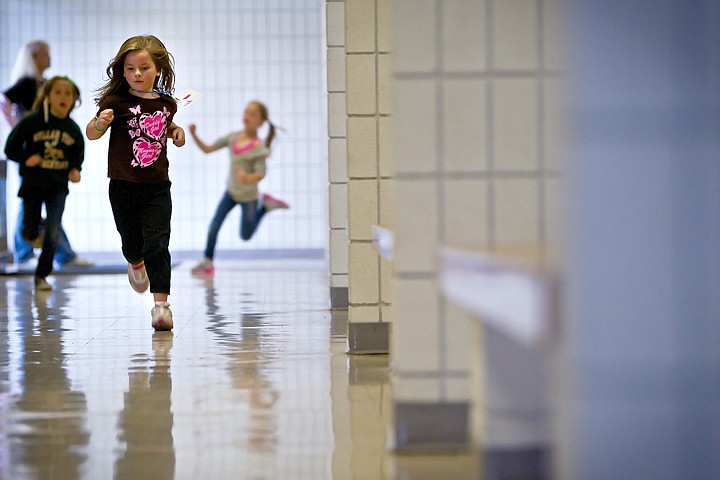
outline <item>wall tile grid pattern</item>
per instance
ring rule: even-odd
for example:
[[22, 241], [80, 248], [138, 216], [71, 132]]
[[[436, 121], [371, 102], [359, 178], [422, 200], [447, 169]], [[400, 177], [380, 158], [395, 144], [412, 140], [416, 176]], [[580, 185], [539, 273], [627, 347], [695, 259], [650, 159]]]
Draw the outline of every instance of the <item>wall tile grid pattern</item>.
[[378, 256], [372, 246], [371, 226], [377, 224], [392, 225], [390, 187], [392, 182], [390, 117], [391, 103], [391, 74], [388, 0], [345, 0], [345, 31], [347, 179], [347, 202], [349, 253], [348, 274], [349, 304], [349, 322], [390, 322], [392, 263]]
[[348, 203], [347, 129], [346, 112], [345, 25], [345, 0], [328, 0], [325, 5], [326, 11], [327, 68], [328, 82], [328, 150], [329, 202], [330, 230], [329, 234], [330, 288], [348, 288], [348, 282]]
[[[270, 215], [249, 244], [239, 238], [239, 208], [232, 212], [220, 234], [218, 249], [286, 248], [327, 248], [326, 98], [323, 46], [323, 4], [317, 0], [280, 0], [236, 2], [225, 0], [210, 0], [201, 7], [191, 0], [152, 3], [130, 0], [120, 3], [103, 0], [79, 0], [60, 2], [49, 0], [7, 0], [0, 3], [0, 80], [4, 90], [19, 47], [32, 39], [46, 39], [51, 45], [52, 65], [46, 75], [67, 74], [80, 86], [83, 103], [71, 115], [81, 127], [95, 114], [94, 90], [102, 84], [106, 66], [126, 37], [150, 32], [161, 38], [175, 58], [177, 91], [190, 87], [203, 93], [203, 97], [187, 107], [180, 107], [175, 122], [183, 127], [196, 122], [200, 137], [208, 143], [233, 130], [242, 128], [242, 112], [246, 103], [255, 98], [267, 103], [273, 121], [284, 128], [278, 135], [261, 189], [288, 201], [292, 209]], [[227, 150], [205, 156], [189, 137], [185, 148], [169, 147], [174, 205], [171, 250], [202, 250], [208, 225], [224, 187], [229, 164]], [[82, 183], [72, 186], [63, 222], [76, 251], [119, 252], [120, 248], [107, 197], [107, 139], [87, 143]], [[8, 200], [10, 231], [15, 227], [16, 211], [17, 168], [11, 168]], [[344, 82], [344, 71], [335, 69], [326, 81], [334, 86]], [[331, 112], [340, 103], [330, 96]], [[2, 127], [3, 142], [8, 130]], [[332, 152], [345, 150], [339, 145]]]
[[559, 0], [400, 0], [392, 2], [394, 78], [394, 216], [395, 246], [394, 319], [390, 350], [392, 355], [394, 395], [396, 401], [468, 401], [469, 327], [465, 312], [444, 300], [438, 289], [436, 252], [440, 245], [479, 247], [543, 245], [556, 239], [557, 215], [555, 204], [559, 179], [558, 143], [561, 135], [557, 102], [560, 76], [555, 25]]

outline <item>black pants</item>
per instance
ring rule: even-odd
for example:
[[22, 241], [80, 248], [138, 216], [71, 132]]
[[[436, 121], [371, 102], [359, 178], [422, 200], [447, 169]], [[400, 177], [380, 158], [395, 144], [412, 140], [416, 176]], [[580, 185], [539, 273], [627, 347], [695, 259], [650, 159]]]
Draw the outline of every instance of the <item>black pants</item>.
[[31, 241], [38, 237], [41, 218], [42, 205], [45, 204], [47, 215], [45, 223], [45, 234], [41, 254], [38, 260], [35, 276], [44, 278], [51, 273], [53, 266], [53, 259], [57, 249], [60, 227], [66, 199], [68, 192], [64, 189], [42, 188], [22, 186], [21, 191], [24, 212], [22, 236], [26, 239]]
[[144, 184], [119, 180], [111, 180], [109, 186], [109, 196], [116, 226], [121, 238], [123, 255], [128, 262], [136, 264], [144, 260], [150, 283], [150, 291], [154, 293], [170, 293], [171, 268], [171, 257], [169, 251], [170, 225], [172, 206], [170, 189], [171, 181], [152, 184]]

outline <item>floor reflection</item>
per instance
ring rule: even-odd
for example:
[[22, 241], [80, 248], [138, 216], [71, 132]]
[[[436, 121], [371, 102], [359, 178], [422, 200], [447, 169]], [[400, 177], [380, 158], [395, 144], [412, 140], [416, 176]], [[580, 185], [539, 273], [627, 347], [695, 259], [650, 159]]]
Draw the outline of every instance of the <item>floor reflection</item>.
[[63, 345], [64, 321], [68, 320], [63, 310], [68, 297], [61, 291], [52, 294], [45, 292], [33, 295], [31, 283], [22, 283], [16, 292], [14, 309], [18, 314], [13, 318], [17, 329], [14, 333], [20, 337], [17, 393], [10, 396], [10, 403], [5, 418], [10, 453], [9, 478], [20, 478], [26, 476], [34, 478], [78, 478], [86, 458], [83, 446], [89, 442], [89, 433], [86, 427], [86, 417], [87, 407], [84, 393], [73, 388], [66, 371]]
[[218, 261], [214, 278], [193, 278], [189, 265], [174, 269], [172, 302], [175, 324], [173, 332], [153, 332], [150, 323], [151, 296], [137, 294], [128, 287], [126, 275], [57, 275], [54, 291], [42, 298], [34, 295], [31, 278], [0, 277], [0, 359], [0, 479], [185, 479], [316, 480], [471, 479], [473, 466], [469, 456], [396, 456], [387, 447], [392, 398], [388, 375], [388, 356], [347, 356], [347, 313], [327, 310], [326, 265], [321, 261]]
[[172, 387], [170, 353], [173, 343], [173, 332], [153, 332], [152, 337], [152, 347], [153, 355], [139, 354], [132, 357], [132, 364], [128, 371], [129, 387], [124, 396], [124, 407], [120, 414], [118, 422], [118, 439], [125, 448], [118, 456], [115, 463], [115, 479], [126, 479], [150, 478], [159, 480], [175, 478], [175, 452], [172, 433], [173, 417], [171, 406]]
[[[213, 277], [205, 277], [204, 282], [206, 290], [207, 328], [214, 336], [228, 362], [226, 369], [231, 379], [231, 386], [243, 393], [248, 407], [245, 427], [246, 435], [244, 446], [251, 452], [274, 452], [277, 442], [277, 415], [272, 411], [278, 399], [279, 393], [273, 384], [268, 373], [272, 368], [273, 355], [267, 348], [272, 346], [264, 340], [265, 315], [261, 313], [239, 313], [239, 320], [236, 315], [224, 315], [219, 308], [218, 292], [215, 287]], [[242, 303], [246, 305], [253, 301], [245, 294]]]

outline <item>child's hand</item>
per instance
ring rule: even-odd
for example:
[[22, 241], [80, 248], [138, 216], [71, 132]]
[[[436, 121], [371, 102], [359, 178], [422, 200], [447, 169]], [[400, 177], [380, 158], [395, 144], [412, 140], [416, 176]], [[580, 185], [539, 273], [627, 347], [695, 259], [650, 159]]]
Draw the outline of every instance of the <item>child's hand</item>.
[[40, 164], [41, 160], [42, 162], [42, 158], [39, 154], [35, 154], [31, 156], [25, 161], [25, 166], [30, 167], [35, 167]]
[[98, 116], [96, 122], [96, 127], [101, 130], [106, 130], [111, 122], [113, 121], [114, 117], [114, 113], [112, 109], [106, 109], [101, 111]]
[[81, 176], [79, 170], [75, 168], [74, 168], [69, 172], [68, 177], [69, 181], [76, 183], [80, 182], [81, 178]]
[[191, 134], [194, 135], [196, 134], [196, 128], [197, 128], [195, 124], [189, 124], [188, 127]]
[[172, 135], [174, 145], [178, 147], [182, 147], [185, 143], [185, 134], [184, 130], [180, 127], [177, 127], [173, 130]]

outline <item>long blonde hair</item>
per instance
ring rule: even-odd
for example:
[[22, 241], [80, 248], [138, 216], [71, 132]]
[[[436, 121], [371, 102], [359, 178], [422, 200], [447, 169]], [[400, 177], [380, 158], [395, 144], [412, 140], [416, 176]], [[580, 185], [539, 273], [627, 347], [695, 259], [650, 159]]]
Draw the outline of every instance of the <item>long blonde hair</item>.
[[130, 87], [124, 77], [124, 64], [126, 56], [130, 53], [144, 50], [148, 52], [156, 68], [160, 74], [155, 80], [153, 88], [163, 91], [171, 92], [174, 86], [174, 58], [167, 50], [163, 43], [156, 37], [152, 35], [141, 35], [128, 38], [121, 46], [116, 55], [110, 62], [106, 70], [108, 80], [106, 84], [97, 90], [98, 94], [95, 99], [98, 105], [109, 95]]
[[9, 84], [13, 85], [19, 80], [24, 77], [31, 77], [38, 80], [43, 80], [43, 75], [39, 68], [35, 59], [36, 55], [44, 48], [49, 50], [49, 44], [42, 40], [36, 40], [27, 43], [21, 47], [18, 52], [14, 66], [11, 72]]

